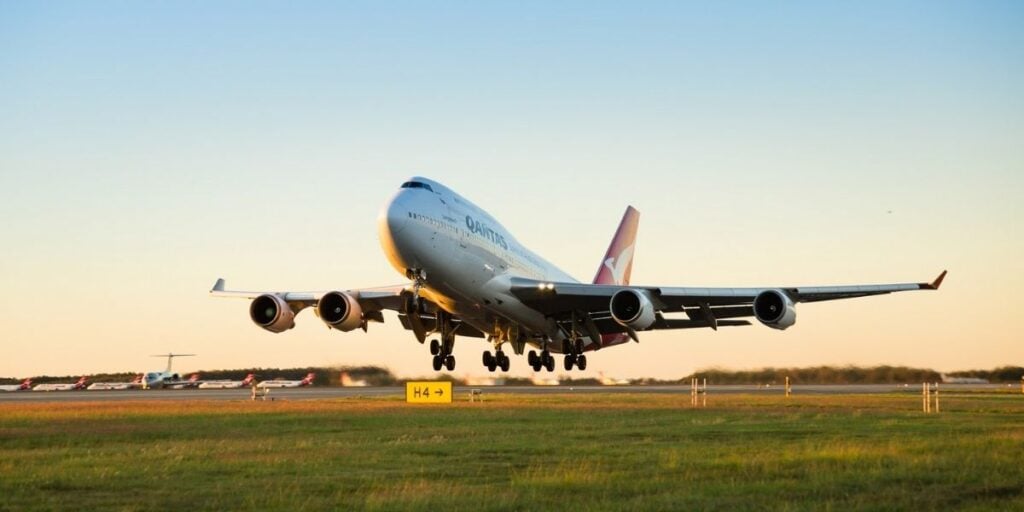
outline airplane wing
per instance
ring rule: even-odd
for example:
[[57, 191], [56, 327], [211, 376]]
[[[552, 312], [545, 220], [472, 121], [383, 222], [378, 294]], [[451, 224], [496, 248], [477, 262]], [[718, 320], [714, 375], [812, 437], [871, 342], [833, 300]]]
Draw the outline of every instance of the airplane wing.
[[[422, 297], [418, 307], [414, 305], [411, 283], [380, 287], [343, 290], [343, 294], [358, 302], [362, 315], [361, 327], [365, 330], [368, 322], [384, 322], [382, 310], [392, 310], [398, 312], [403, 327], [414, 332], [422, 343], [427, 334], [437, 329], [435, 314], [437, 306]], [[268, 295], [274, 296], [288, 304], [294, 314], [305, 308], [314, 306], [326, 296], [336, 292], [330, 291], [286, 292], [260, 291], [242, 291], [226, 290], [224, 279], [218, 279], [210, 292], [210, 296], [231, 298], [254, 299]], [[453, 325], [457, 327], [459, 335], [484, 337], [482, 333], [457, 319], [453, 319]], [[290, 321], [284, 323], [287, 329]], [[279, 333], [273, 328], [264, 327]]]
[[[624, 290], [634, 290], [647, 298], [655, 311], [655, 319], [648, 329], [670, 329], [735, 325], [750, 325], [747, 321], [730, 319], [754, 316], [754, 299], [763, 292], [774, 291], [782, 294], [793, 303], [835, 300], [915, 290], [937, 290], [946, 274], [944, 270], [933, 282], [923, 283], [806, 287], [707, 288], [703, 287], [667, 287], [548, 282], [522, 278], [512, 278], [510, 291], [526, 305], [560, 321], [571, 315], [589, 331], [604, 334], [616, 332], [634, 334], [614, 320], [610, 311], [610, 301], [617, 292]], [[667, 319], [661, 313], [685, 313], [689, 319]]]
[[[404, 306], [403, 291], [407, 291], [408, 284], [381, 287], [345, 290], [357, 300], [364, 311], [372, 311], [391, 310], [400, 311]], [[314, 305], [318, 300], [330, 291], [279, 292], [275, 291], [237, 291], [225, 289], [225, 279], [218, 279], [209, 294], [214, 297], [253, 299], [265, 294], [277, 295], [288, 303], [305, 307]]]

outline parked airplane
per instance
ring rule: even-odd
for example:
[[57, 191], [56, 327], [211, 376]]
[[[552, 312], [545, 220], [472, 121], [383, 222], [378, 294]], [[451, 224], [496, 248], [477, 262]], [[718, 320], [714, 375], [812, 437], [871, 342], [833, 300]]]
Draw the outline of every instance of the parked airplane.
[[[741, 318], [753, 317], [770, 328], [782, 330], [795, 324], [797, 303], [851, 298], [905, 291], [937, 289], [946, 274], [945, 270], [931, 283], [806, 287], [778, 286], [735, 288], [637, 286], [629, 284], [640, 212], [628, 206], [591, 284], [581, 283], [526, 248], [486, 212], [437, 181], [414, 176], [384, 204], [377, 222], [379, 239], [389, 263], [412, 282], [389, 287], [309, 292], [258, 292], [225, 290], [225, 280], [218, 279], [210, 292], [212, 296], [252, 299], [249, 310], [251, 320], [266, 331], [277, 333], [293, 328], [297, 312], [311, 306], [327, 327], [345, 331], [368, 328], [369, 322], [383, 322], [382, 310], [396, 311], [403, 326], [423, 344], [429, 332], [440, 336], [429, 343], [435, 370], [456, 368], [452, 351], [456, 335], [488, 339], [495, 351], [483, 351], [482, 363], [490, 370], [509, 370], [510, 360], [501, 347], [508, 342], [515, 354], [523, 354], [527, 344], [539, 350], [530, 350], [527, 360], [532, 369], [554, 371], [554, 353], [562, 353], [565, 370], [587, 368], [586, 352], [639, 340], [638, 332], [648, 330], [721, 327], [751, 325]], [[682, 313], [684, 318], [666, 318], [665, 313]]]
[[143, 382], [143, 389], [157, 389], [161, 388], [178, 389], [182, 387], [188, 387], [192, 384], [199, 386], [197, 374], [193, 380], [182, 380], [179, 374], [172, 372], [172, 360], [176, 357], [184, 357], [193, 356], [196, 354], [179, 354], [167, 353], [169, 354], [155, 355], [150, 357], [167, 357], [167, 365], [165, 370], [161, 372], [157, 371], [146, 373]]
[[31, 390], [32, 384], [32, 379], [30, 378], [25, 380], [20, 384], [4, 385], [0, 385], [0, 391], [4, 392], [21, 391]]
[[976, 377], [954, 377], [941, 374], [941, 379], [942, 383], [951, 384], [988, 384], [990, 380]]
[[73, 383], [49, 383], [39, 384], [34, 387], [32, 391], [68, 391], [85, 389], [87, 378], [86, 376], [81, 376], [77, 382]]
[[125, 390], [139, 388], [143, 386], [142, 380], [144, 376], [140, 374], [131, 381], [127, 382], [95, 382], [90, 384], [86, 389], [89, 390]]
[[315, 373], [309, 373], [303, 380], [269, 380], [260, 382], [256, 387], [263, 388], [293, 388], [313, 385], [312, 384], [315, 378]]
[[198, 385], [198, 388], [203, 389], [230, 389], [248, 387], [252, 384], [255, 379], [255, 375], [253, 373], [249, 373], [243, 380], [214, 380], [204, 381]]

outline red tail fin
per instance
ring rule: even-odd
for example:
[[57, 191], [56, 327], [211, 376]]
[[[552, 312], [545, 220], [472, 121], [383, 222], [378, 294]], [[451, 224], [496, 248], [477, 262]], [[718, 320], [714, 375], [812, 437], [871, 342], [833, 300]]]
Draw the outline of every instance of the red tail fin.
[[639, 219], [639, 212], [630, 205], [626, 211], [593, 280], [593, 284], [612, 284], [625, 285], [629, 283], [632, 266], [634, 250]]
[[310, 372], [302, 381], [303, 385], [307, 385], [312, 384], [315, 378], [315, 373]]
[[192, 382], [198, 381], [200, 378], [200, 374], [196, 373], [195, 373], [190, 376], [189, 381]]
[[243, 386], [247, 386], [251, 384], [254, 380], [255, 379], [255, 375], [253, 373], [249, 373], [242, 382]]

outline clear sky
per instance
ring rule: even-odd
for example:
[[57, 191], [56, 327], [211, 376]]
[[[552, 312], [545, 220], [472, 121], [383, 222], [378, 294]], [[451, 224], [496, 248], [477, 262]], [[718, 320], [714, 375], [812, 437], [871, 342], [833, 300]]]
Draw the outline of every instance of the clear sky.
[[[373, 225], [380, 205], [407, 176], [418, 174], [438, 179], [487, 209], [523, 242], [583, 281], [590, 278], [627, 203], [642, 211], [633, 277], [636, 284], [760, 286], [924, 281], [949, 268], [943, 290], [799, 306], [798, 324], [783, 333], [762, 327], [642, 334], [642, 341], [591, 355], [588, 375], [679, 377], [697, 368], [833, 364], [901, 364], [949, 370], [1024, 363], [1021, 312], [1024, 294], [1024, 5], [1019, 2], [406, 2], [3, 2], [0, 11], [0, 376], [156, 369], [164, 362], [147, 356], [168, 351], [195, 352], [180, 368], [384, 364], [402, 376], [430, 375], [430, 354], [389, 314], [367, 334], [330, 332], [308, 311], [288, 334], [270, 335], [249, 323], [246, 302], [209, 299], [206, 292], [218, 276], [241, 289], [313, 290], [394, 284], [403, 280], [384, 260]], [[458, 374], [482, 374], [480, 341], [464, 339], [457, 344]], [[516, 358], [512, 374], [528, 375], [526, 361]]]

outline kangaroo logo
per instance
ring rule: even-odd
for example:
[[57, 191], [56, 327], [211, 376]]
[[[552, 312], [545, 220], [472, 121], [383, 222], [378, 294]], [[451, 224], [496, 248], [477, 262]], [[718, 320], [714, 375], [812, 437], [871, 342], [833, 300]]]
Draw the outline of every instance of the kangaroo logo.
[[607, 267], [612, 274], [615, 284], [624, 284], [624, 274], [629, 267], [629, 263], [631, 262], [634, 245], [630, 245], [621, 251], [617, 258], [609, 258], [604, 261], [604, 266]]

